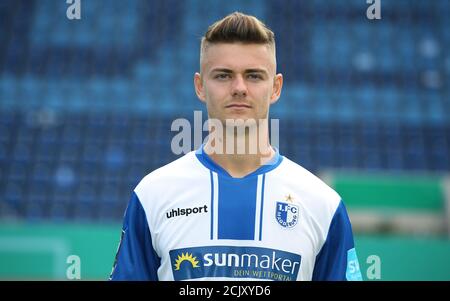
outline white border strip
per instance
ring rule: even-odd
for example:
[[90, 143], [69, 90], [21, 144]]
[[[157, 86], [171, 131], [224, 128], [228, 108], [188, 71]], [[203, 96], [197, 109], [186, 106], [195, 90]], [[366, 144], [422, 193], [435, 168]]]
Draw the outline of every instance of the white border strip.
[[257, 181], [257, 185], [256, 202], [255, 215], [254, 240], [257, 241], [259, 240], [259, 236], [261, 225], [260, 216], [261, 218], [261, 200], [262, 194], [261, 196], [262, 181], [263, 175], [258, 175]]
[[218, 179], [218, 175], [216, 172], [212, 172], [213, 178], [213, 186], [214, 190], [213, 203], [213, 240], [217, 240], [218, 238], [218, 210], [219, 212], [218, 203], [218, 196], [219, 192]]

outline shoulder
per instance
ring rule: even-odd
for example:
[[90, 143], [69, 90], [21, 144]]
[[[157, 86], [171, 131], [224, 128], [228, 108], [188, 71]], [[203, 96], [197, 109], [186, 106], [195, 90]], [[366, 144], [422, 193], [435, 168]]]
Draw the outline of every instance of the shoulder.
[[166, 189], [170, 185], [177, 185], [205, 174], [207, 171], [197, 159], [194, 150], [181, 157], [151, 172], [144, 177], [135, 188], [135, 192], [140, 196], [150, 189], [154, 190]]
[[287, 158], [283, 156], [283, 160], [279, 167], [274, 170], [274, 174], [290, 187], [296, 194], [300, 195], [302, 203], [313, 212], [315, 212], [323, 217], [328, 221], [334, 214], [341, 202], [341, 196], [333, 189], [324, 182], [318, 177], [303, 167]]
[[283, 156], [283, 161], [278, 168], [273, 170], [274, 173], [272, 177], [273, 181], [278, 181], [281, 187], [288, 191], [283, 191], [283, 195], [291, 193], [294, 198], [294, 202], [300, 206], [302, 217], [308, 225], [312, 225], [313, 232], [317, 235], [318, 249], [319, 251], [327, 238], [329, 230], [334, 220], [338, 220], [347, 219], [347, 214], [340, 195], [323, 181], [318, 177], [303, 167]]

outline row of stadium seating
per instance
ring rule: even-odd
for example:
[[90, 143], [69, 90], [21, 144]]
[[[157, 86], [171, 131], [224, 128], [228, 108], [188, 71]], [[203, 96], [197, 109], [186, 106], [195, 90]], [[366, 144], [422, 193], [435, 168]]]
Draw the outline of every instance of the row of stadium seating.
[[[44, 80], [31, 77], [17, 78], [11, 76], [2, 78], [0, 85], [0, 94], [2, 98], [1, 108], [9, 110], [14, 109], [23, 110], [25, 105], [20, 100], [26, 99], [26, 110], [33, 110], [45, 108], [61, 111], [87, 111], [86, 105], [92, 111], [121, 111], [126, 110], [132, 113], [138, 113], [143, 111], [158, 114], [185, 112], [196, 110], [200, 110], [203, 106], [195, 96], [193, 85], [191, 81], [178, 84], [176, 90], [171, 87], [172, 76], [168, 74], [166, 78], [162, 77], [163, 83], [156, 81], [147, 83], [141, 78], [133, 82], [122, 78], [111, 79], [96, 77], [81, 81], [69, 80]], [[340, 88], [341, 89], [330, 88], [325, 91], [320, 88], [313, 88], [306, 85], [286, 85], [279, 102], [273, 106], [272, 113], [279, 113], [280, 118], [297, 118], [301, 120], [333, 120], [346, 122], [353, 121], [376, 121], [381, 123], [396, 121], [401, 121], [418, 125], [425, 124], [441, 124], [447, 122], [447, 118], [450, 114], [450, 104], [443, 94], [429, 91], [403, 92], [393, 88], [386, 88], [382, 89], [372, 86]], [[187, 74], [186, 78], [192, 78], [192, 74]]]
[[[177, 132], [171, 131], [171, 123], [179, 116], [165, 117], [125, 117], [117, 113], [102, 114], [48, 114], [0, 113], [0, 198], [7, 202], [2, 214], [24, 214], [31, 217], [48, 217], [49, 211], [42, 213], [26, 210], [27, 206], [43, 208], [42, 202], [52, 204], [58, 207], [68, 205], [63, 216], [70, 217], [84, 216], [89, 210], [83, 213], [74, 213], [70, 206], [90, 206], [95, 203], [113, 205], [117, 208], [109, 207], [108, 214], [120, 217], [124, 206], [133, 188], [146, 173], [178, 157], [171, 151], [171, 141]], [[301, 122], [290, 120], [280, 120], [279, 139], [281, 153], [315, 172], [330, 168], [339, 169], [344, 168], [393, 171], [403, 170], [444, 172], [450, 170], [450, 146], [449, 127], [436, 126], [420, 127], [397, 124], [356, 124], [313, 122]]]
[[[198, 107], [192, 86], [192, 75], [198, 68], [199, 38], [205, 29], [205, 20], [212, 20], [241, 5], [236, 3], [205, 4], [198, 1], [131, 1], [126, 4], [120, 1], [110, 1], [105, 5], [99, 1], [83, 3], [84, 20], [68, 21], [64, 16], [66, 4], [51, 1], [27, 2], [6, 1], [5, 8], [15, 12], [2, 20], [5, 42], [0, 57], [0, 94], [2, 101], [0, 108], [28, 108], [45, 107], [74, 110], [115, 110], [168, 112], [176, 113]], [[445, 51], [450, 42], [450, 34], [444, 30], [448, 25], [449, 8], [445, 1], [435, 1], [425, 6], [417, 1], [410, 5], [403, 0], [401, 5], [408, 5], [408, 10], [401, 10], [395, 18], [387, 19], [380, 23], [364, 22], [365, 4], [355, 0], [345, 5], [333, 3], [290, 1], [281, 6], [275, 1], [258, 2], [250, 1], [245, 7], [267, 20], [277, 34], [279, 70], [285, 75], [286, 86], [282, 100], [273, 110], [302, 119], [315, 118], [327, 120], [334, 117], [340, 120], [371, 119], [381, 122], [399, 119], [409, 123], [445, 123], [450, 113], [449, 93], [446, 87], [450, 82], [450, 59]], [[389, 12], [388, 8], [395, 5], [387, 4], [383, 11]], [[356, 16], [345, 20], [349, 12]], [[408, 12], [418, 18], [413, 20]]]

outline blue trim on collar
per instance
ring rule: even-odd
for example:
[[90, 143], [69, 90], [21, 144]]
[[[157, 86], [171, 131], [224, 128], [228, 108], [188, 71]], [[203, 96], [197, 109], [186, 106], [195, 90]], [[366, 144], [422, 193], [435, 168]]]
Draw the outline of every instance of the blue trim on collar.
[[[233, 178], [225, 169], [212, 160], [210, 156], [204, 151], [204, 144], [202, 144], [199, 149], [196, 150], [195, 154], [199, 161], [207, 168], [219, 174], [220, 175], [228, 177]], [[274, 169], [280, 165], [284, 157], [279, 154], [279, 150], [277, 148], [273, 147], [275, 151], [275, 155], [268, 164], [263, 165], [253, 172], [242, 178], [246, 178], [266, 173]], [[238, 179], [240, 178], [235, 178]]]

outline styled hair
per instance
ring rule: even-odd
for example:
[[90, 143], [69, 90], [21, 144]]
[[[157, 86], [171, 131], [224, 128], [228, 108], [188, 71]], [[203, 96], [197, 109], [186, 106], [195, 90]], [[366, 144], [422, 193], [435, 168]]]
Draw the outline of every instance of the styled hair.
[[235, 12], [216, 22], [209, 27], [201, 41], [201, 46], [200, 61], [202, 58], [209, 44], [226, 43], [235, 43], [237, 42], [246, 44], [266, 44], [275, 52], [275, 35], [266, 25], [255, 17], [238, 12]]

